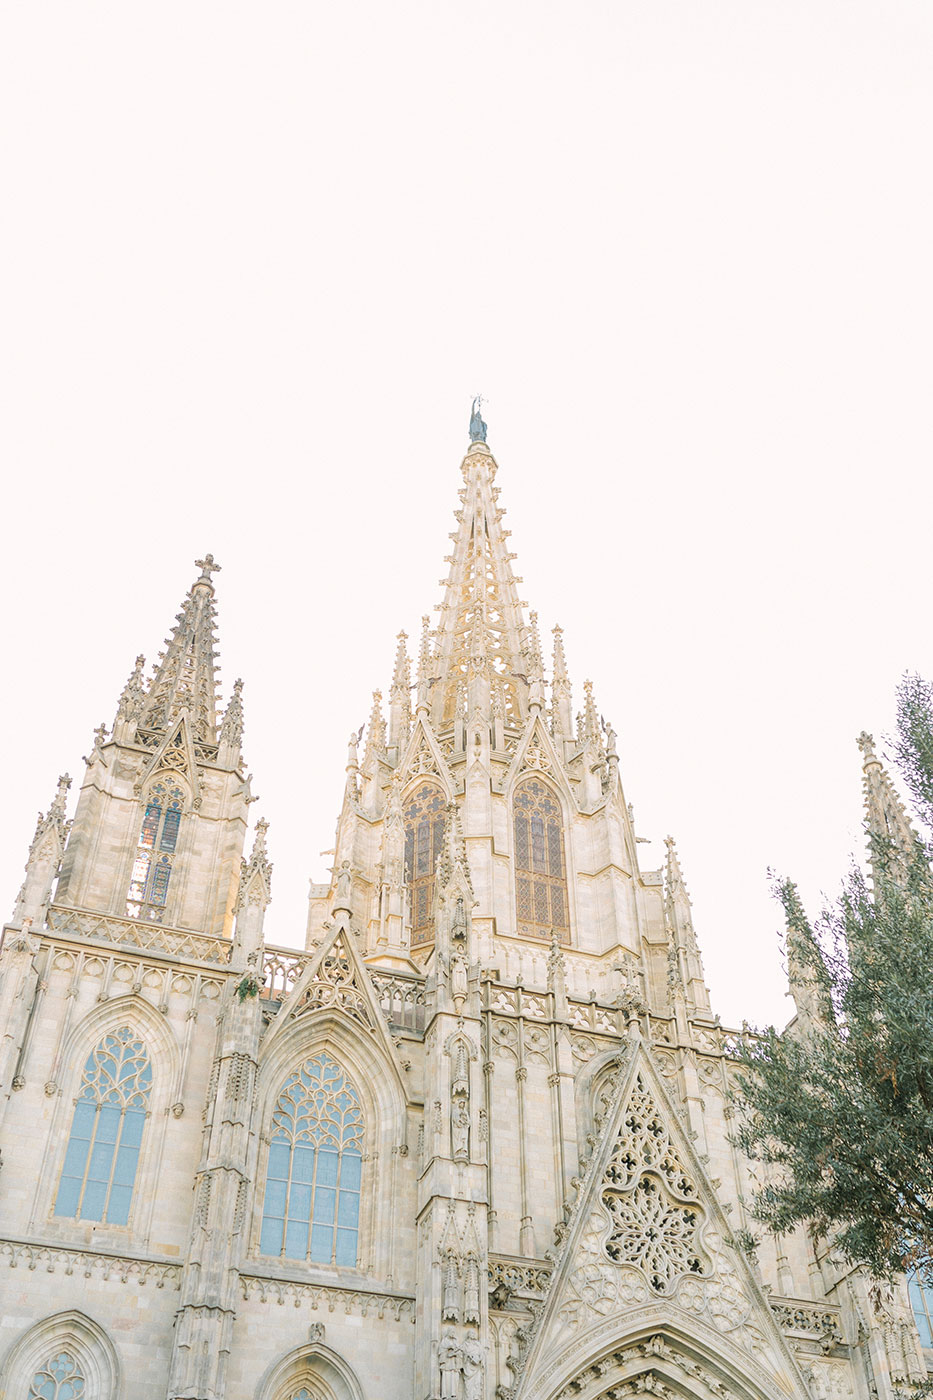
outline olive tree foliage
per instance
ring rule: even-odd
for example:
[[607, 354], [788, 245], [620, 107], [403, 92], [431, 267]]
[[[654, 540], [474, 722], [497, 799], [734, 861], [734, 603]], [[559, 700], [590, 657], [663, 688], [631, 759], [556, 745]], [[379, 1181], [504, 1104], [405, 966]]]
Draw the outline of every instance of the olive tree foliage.
[[[775, 889], [786, 913], [786, 963], [799, 1014], [783, 1034], [773, 1027], [744, 1038], [735, 1056], [740, 1067], [732, 1103], [738, 1120], [735, 1142], [758, 1164], [759, 1184], [751, 1204], [753, 1217], [777, 1234], [804, 1223], [815, 1237], [831, 1240], [836, 1253], [881, 1279], [912, 1269], [933, 1282], [933, 844], [919, 836], [908, 846], [869, 832], [872, 879], [854, 870], [837, 901], [811, 926], [793, 882], [780, 880]], [[933, 830], [933, 687], [910, 675], [899, 686], [895, 758], [922, 821]]]

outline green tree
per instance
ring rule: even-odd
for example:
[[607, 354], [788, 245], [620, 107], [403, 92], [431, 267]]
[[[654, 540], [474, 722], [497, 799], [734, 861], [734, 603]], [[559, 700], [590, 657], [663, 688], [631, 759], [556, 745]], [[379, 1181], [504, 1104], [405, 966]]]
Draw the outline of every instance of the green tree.
[[[733, 1102], [739, 1124], [734, 1139], [750, 1158], [764, 1164], [763, 1180], [752, 1202], [752, 1215], [770, 1230], [783, 1233], [802, 1223], [817, 1237], [831, 1238], [838, 1253], [878, 1277], [890, 1278], [909, 1268], [933, 1279], [933, 849], [902, 821], [868, 821], [872, 880], [853, 870], [838, 901], [811, 926], [792, 881], [778, 881], [775, 891], [785, 910], [788, 973], [799, 1014], [783, 1034], [772, 1027], [744, 1039], [736, 1055], [740, 1068]], [[933, 830], [933, 687], [910, 675], [899, 686], [895, 757], [921, 819]]]

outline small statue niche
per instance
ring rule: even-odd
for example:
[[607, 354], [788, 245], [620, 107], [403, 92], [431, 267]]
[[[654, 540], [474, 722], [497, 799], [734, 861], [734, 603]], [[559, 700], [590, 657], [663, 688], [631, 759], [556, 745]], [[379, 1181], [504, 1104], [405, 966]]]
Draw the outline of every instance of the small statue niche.
[[452, 1097], [451, 1110], [451, 1134], [452, 1154], [455, 1161], [470, 1161], [470, 1143], [471, 1117], [468, 1095], [463, 1091]]

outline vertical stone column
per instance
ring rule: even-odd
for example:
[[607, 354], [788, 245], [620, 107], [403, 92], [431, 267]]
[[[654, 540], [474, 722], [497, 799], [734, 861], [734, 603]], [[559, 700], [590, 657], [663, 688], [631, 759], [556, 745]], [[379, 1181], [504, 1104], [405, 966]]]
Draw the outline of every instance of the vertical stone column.
[[182, 1281], [181, 1304], [177, 1314], [167, 1400], [222, 1400], [239, 1290], [239, 1266], [243, 1254], [249, 1186], [248, 1170], [252, 1107], [256, 1077], [260, 1014], [259, 997], [247, 995], [240, 999], [237, 980], [230, 978], [224, 992], [224, 1004], [218, 1024], [217, 1047], [209, 1092], [202, 1157], [195, 1181], [195, 1205]]

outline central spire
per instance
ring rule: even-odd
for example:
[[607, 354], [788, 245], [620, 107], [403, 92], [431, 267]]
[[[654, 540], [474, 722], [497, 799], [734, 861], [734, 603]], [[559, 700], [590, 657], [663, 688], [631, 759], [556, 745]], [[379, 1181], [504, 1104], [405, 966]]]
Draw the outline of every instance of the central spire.
[[[507, 724], [520, 724], [527, 711], [527, 690], [534, 659], [528, 651], [533, 641], [526, 628], [516, 586], [522, 581], [513, 574], [506, 542], [510, 532], [500, 524], [505, 512], [497, 506], [499, 490], [493, 485], [498, 465], [483, 438], [474, 438], [461, 467], [465, 484], [459, 493], [463, 507], [454, 514], [458, 524], [452, 553], [446, 557], [450, 567], [431, 652], [426, 661], [430, 679], [429, 707], [434, 728], [442, 731], [455, 723], [459, 691], [471, 709], [478, 703], [486, 710], [491, 696], [498, 693]], [[475, 403], [471, 431], [479, 414]]]

